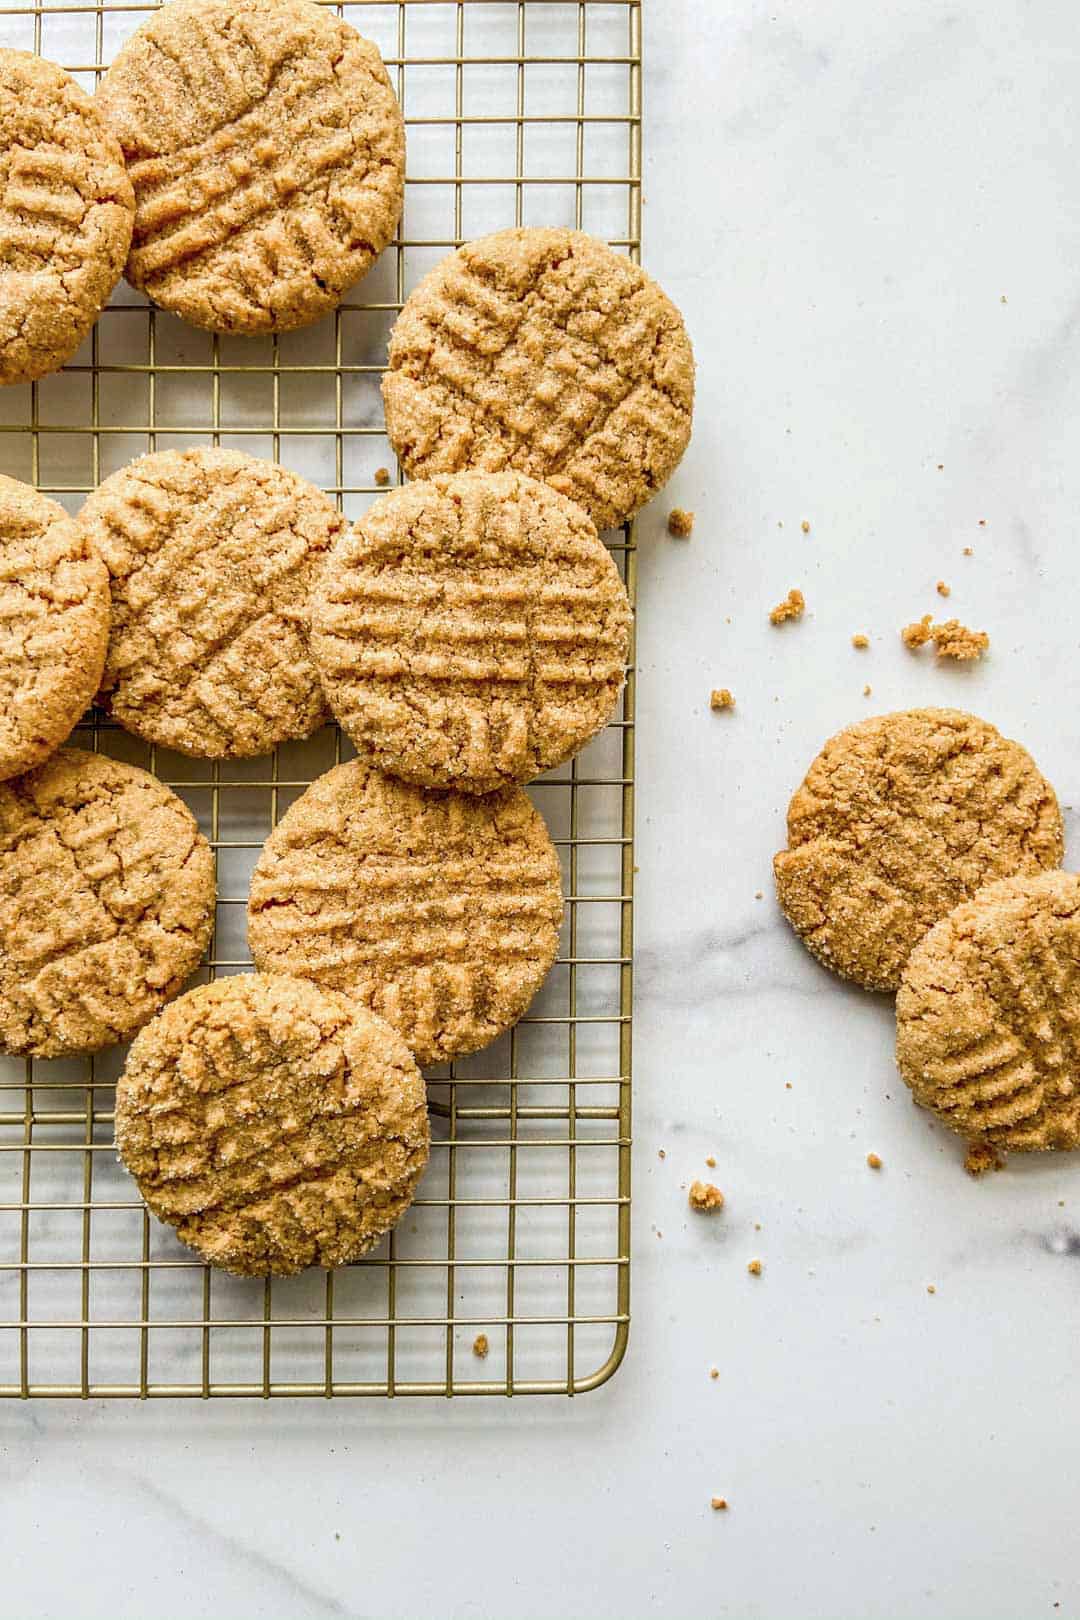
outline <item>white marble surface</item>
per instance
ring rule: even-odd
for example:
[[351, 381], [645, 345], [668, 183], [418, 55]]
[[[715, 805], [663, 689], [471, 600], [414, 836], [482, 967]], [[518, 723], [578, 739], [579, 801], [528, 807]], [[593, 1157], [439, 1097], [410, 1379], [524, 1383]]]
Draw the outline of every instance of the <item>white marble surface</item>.
[[[36, 1617], [348, 1616], [619, 1620], [626, 1616], [1007, 1618], [1077, 1612], [1075, 1339], [1080, 1322], [1078, 1167], [1072, 1158], [1018, 1165], [980, 1185], [962, 1175], [959, 1148], [914, 1111], [891, 1069], [891, 1006], [831, 982], [788, 935], [768, 894], [786, 798], [825, 734], [865, 712], [943, 700], [974, 708], [1028, 744], [1069, 805], [1080, 791], [1076, 712], [1080, 207], [1077, 203], [1080, 26], [1062, 0], [747, 0], [742, 4], [647, 0], [646, 260], [687, 313], [700, 364], [697, 434], [683, 468], [642, 525], [634, 1323], [626, 1364], [598, 1394], [570, 1401], [3, 1406], [5, 1608]], [[901, 650], [898, 625], [937, 606], [937, 578], [953, 585], [949, 609], [993, 635], [992, 656], [977, 669], [945, 670]], [[708, 1227], [688, 1217], [680, 1187], [712, 1151], [729, 1205]], [[806, 590], [806, 620], [772, 631], [765, 611], [794, 583]], [[662, 515], [676, 501], [699, 514], [692, 542], [667, 540]], [[707, 690], [725, 683], [738, 695], [735, 715], [710, 714]], [[849, 647], [856, 629], [874, 638], [867, 654]]]

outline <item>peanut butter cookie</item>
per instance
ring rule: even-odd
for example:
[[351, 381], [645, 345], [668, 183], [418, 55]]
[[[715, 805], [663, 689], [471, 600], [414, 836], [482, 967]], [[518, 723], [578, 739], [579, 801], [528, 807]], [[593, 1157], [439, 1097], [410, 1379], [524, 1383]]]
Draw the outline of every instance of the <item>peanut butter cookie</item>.
[[198, 964], [211, 935], [215, 903], [214, 858], [190, 811], [172, 791], [146, 772], [104, 756], [65, 749], [28, 774], [0, 785], [0, 1049], [9, 1054], [49, 1057], [96, 1050], [131, 1037], [180, 988]]
[[89, 497], [79, 516], [80, 527], [106, 563], [111, 580], [112, 626], [102, 685], [102, 701], [124, 728], [149, 741], [199, 758], [249, 757], [269, 752], [278, 742], [309, 736], [326, 718], [325, 700], [308, 652], [309, 594], [318, 566], [345, 525], [330, 499], [292, 472], [238, 452], [210, 448], [147, 454], [111, 476]]
[[311, 648], [330, 706], [364, 758], [393, 775], [428, 786], [451, 786], [478, 794], [530, 779], [576, 753], [610, 718], [623, 685], [631, 618], [627, 596], [614, 562], [586, 514], [545, 485], [516, 472], [445, 475], [408, 485], [378, 500], [350, 533], [338, 540], [314, 596]]
[[116, 1146], [152, 1213], [176, 1228], [179, 1238], [212, 1264], [245, 1276], [290, 1275], [308, 1266], [336, 1267], [366, 1253], [409, 1207], [430, 1148], [424, 1083], [400, 1035], [363, 1008], [296, 977], [246, 974], [197, 987], [168, 1007], [133, 1043], [116, 1095]]
[[122, 47], [99, 86], [97, 101], [119, 139], [135, 189], [136, 215], [127, 279], [161, 305], [198, 326], [221, 332], [272, 332], [303, 326], [332, 311], [393, 237], [403, 198], [404, 136], [401, 114], [378, 49], [328, 9], [305, 0], [174, 0], [150, 16]]
[[539, 227], [507, 229], [468, 244], [436, 267], [410, 295], [393, 329], [383, 390], [388, 436], [410, 478], [471, 468], [494, 471], [512, 468], [547, 482], [587, 511], [599, 529], [621, 524], [661, 488], [680, 460], [690, 437], [695, 365], [682, 317], [666, 295], [638, 266], [594, 238], [577, 231]]
[[391, 779], [353, 760], [321, 776], [292, 806], [268, 839], [253, 875], [249, 905], [249, 941], [257, 968], [296, 974], [359, 1000], [398, 1029], [420, 1064], [441, 1062], [487, 1045], [522, 1015], [555, 958], [562, 907], [560, 865], [542, 819], [520, 788], [481, 797], [427, 790]]
[[900, 1071], [917, 1101], [975, 1144], [992, 1149], [1037, 1150], [1080, 1147], [1080, 879], [1074, 873], [1055, 871], [994, 882], [940, 920], [910, 955], [897, 999], [897, 1058]]
[[135, 201], [118, 143], [91, 98], [58, 65], [26, 52], [4, 49], [0, 51], [0, 384], [23, 383], [51, 373], [72, 357], [92, 327], [123, 270], [132, 234]]
[[826, 966], [872, 990], [895, 991], [910, 951], [938, 919], [985, 884], [1008, 875], [1034, 873], [1061, 863], [1064, 831], [1056, 795], [1025, 750], [976, 717], [956, 710], [930, 708], [882, 715], [845, 729], [826, 744], [791, 801], [788, 814], [789, 848], [776, 855], [774, 867], [779, 903], [803, 941]]
[[70, 733], [96, 692], [103, 668], [110, 618], [107, 570], [75, 523], [58, 504], [12, 478], [0, 476], [0, 780], [39, 765]]

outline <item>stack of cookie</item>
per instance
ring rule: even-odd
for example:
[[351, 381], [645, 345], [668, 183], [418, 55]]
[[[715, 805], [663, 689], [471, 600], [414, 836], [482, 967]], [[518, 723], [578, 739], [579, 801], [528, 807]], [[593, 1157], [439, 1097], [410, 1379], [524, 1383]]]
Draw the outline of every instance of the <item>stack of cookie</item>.
[[[280, 467], [216, 447], [146, 455], [104, 481], [75, 519], [12, 479], [0, 484], [0, 672], [9, 702], [0, 740], [0, 1046], [38, 1058], [92, 1051], [137, 1034], [117, 1094], [116, 1141], [150, 1208], [211, 1262], [248, 1275], [340, 1264], [368, 1249], [408, 1206], [429, 1150], [422, 1064], [447, 1061], [488, 1044], [521, 1016], [556, 957], [563, 906], [559, 857], [522, 784], [570, 759], [611, 717], [622, 689], [632, 630], [627, 592], [597, 529], [624, 523], [667, 479], [690, 437], [694, 361], [679, 312], [639, 268], [579, 231], [515, 228], [463, 247], [419, 285], [396, 322], [384, 386], [388, 435], [412, 483], [381, 498], [351, 530], [324, 493]], [[393, 235], [401, 208], [404, 146], [400, 113], [376, 48], [310, 0], [172, 0], [135, 33], [104, 77], [95, 105], [46, 63], [0, 52], [0, 118], [34, 175], [54, 161], [80, 192], [78, 231], [35, 235], [22, 297], [34, 304], [49, 275], [99, 253], [162, 306], [214, 331], [280, 331], [326, 314]], [[257, 972], [198, 987], [166, 1007], [204, 954], [215, 908], [212, 853], [187, 809], [151, 775], [102, 757], [58, 748], [93, 695], [120, 725], [153, 746], [218, 760], [259, 755], [336, 717], [357, 751], [298, 798], [268, 839], [252, 878], [248, 934]], [[113, 285], [99, 272], [78, 308], [40, 331], [12, 295], [4, 380], [36, 377], [71, 354]], [[98, 153], [92, 173], [57, 151], [47, 100], [19, 94], [45, 73], [77, 112], [63, 117], [64, 138]]]
[[825, 746], [790, 803], [787, 847], [774, 862], [779, 902], [798, 933], [826, 966], [871, 990], [897, 991], [897, 1063], [915, 1098], [990, 1159], [1000, 1151], [1080, 1147], [1080, 876], [1058, 870], [1065, 848], [1057, 796], [1024, 749], [975, 716], [949, 709], [925, 709], [878, 716], [843, 731]]

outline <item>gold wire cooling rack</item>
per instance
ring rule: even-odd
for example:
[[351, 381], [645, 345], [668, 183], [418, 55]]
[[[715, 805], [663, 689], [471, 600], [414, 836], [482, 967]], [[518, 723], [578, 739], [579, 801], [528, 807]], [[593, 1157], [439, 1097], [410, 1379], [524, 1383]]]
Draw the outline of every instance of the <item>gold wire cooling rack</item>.
[[[184, 1397], [578, 1393], [600, 1386], [621, 1363], [629, 1327], [631, 987], [634, 676], [632, 666], [618, 718], [575, 762], [531, 786], [562, 856], [568, 905], [559, 961], [526, 1017], [492, 1049], [428, 1076], [435, 1140], [418, 1199], [395, 1233], [367, 1258], [339, 1271], [257, 1284], [210, 1271], [147, 1214], [114, 1154], [112, 1100], [123, 1049], [85, 1059], [0, 1067], [0, 1395], [12, 1397]], [[137, 453], [213, 441], [279, 460], [336, 495], [347, 516], [358, 516], [376, 492], [375, 469], [392, 464], [377, 390], [390, 326], [406, 294], [425, 270], [464, 240], [509, 224], [575, 224], [637, 257], [640, 244], [641, 0], [349, 0], [335, 8], [381, 47], [406, 117], [408, 148], [406, 203], [398, 238], [331, 321], [272, 339], [210, 337], [151, 307], [123, 283], [74, 363], [39, 384], [0, 390], [0, 470], [32, 482], [75, 512], [87, 491]], [[152, 769], [194, 809], [217, 854], [219, 903], [203, 979], [249, 968], [244, 922], [249, 876], [266, 834], [303, 787], [349, 751], [335, 728], [264, 759], [217, 765], [145, 747], [91, 711], [73, 740]], [[34, 50], [67, 66], [88, 89], [149, 6], [45, 2], [0, 7], [0, 45]], [[634, 598], [636, 542], [631, 528], [610, 542]], [[481, 1332], [490, 1345], [483, 1359], [472, 1348]]]

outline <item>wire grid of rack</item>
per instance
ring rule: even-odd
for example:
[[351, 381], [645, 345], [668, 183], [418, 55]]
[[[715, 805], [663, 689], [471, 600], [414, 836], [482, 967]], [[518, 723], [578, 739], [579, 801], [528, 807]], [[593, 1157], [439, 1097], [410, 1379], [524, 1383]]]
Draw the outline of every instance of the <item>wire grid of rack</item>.
[[[559, 961], [526, 1017], [492, 1049], [429, 1075], [433, 1154], [412, 1210], [382, 1246], [354, 1266], [264, 1284], [211, 1272], [147, 1213], [113, 1153], [112, 1094], [123, 1048], [84, 1060], [0, 1064], [0, 1396], [95, 1397], [578, 1393], [601, 1385], [622, 1361], [629, 1325], [631, 984], [634, 676], [632, 664], [618, 717], [574, 762], [530, 787], [563, 858], [567, 908]], [[86, 345], [60, 375], [0, 392], [0, 470], [32, 482], [74, 511], [101, 478], [141, 452], [215, 442], [279, 460], [336, 495], [347, 516], [358, 516], [377, 492], [375, 469], [391, 465], [378, 390], [389, 326], [423, 271], [466, 239], [509, 224], [575, 224], [637, 258], [640, 246], [641, 0], [347, 0], [334, 8], [380, 45], [405, 114], [408, 147], [406, 204], [397, 239], [331, 321], [274, 339], [212, 337], [185, 326], [121, 284]], [[350, 751], [335, 727], [258, 760], [213, 765], [144, 746], [91, 711], [73, 740], [152, 769], [190, 804], [217, 853], [219, 894], [215, 935], [199, 979], [249, 969], [244, 924], [249, 874], [269, 829], [308, 782]], [[75, 3], [0, 6], [0, 45], [34, 50], [64, 64], [89, 90], [119, 44], [153, 7]], [[633, 600], [636, 547], [632, 528], [608, 538]]]

